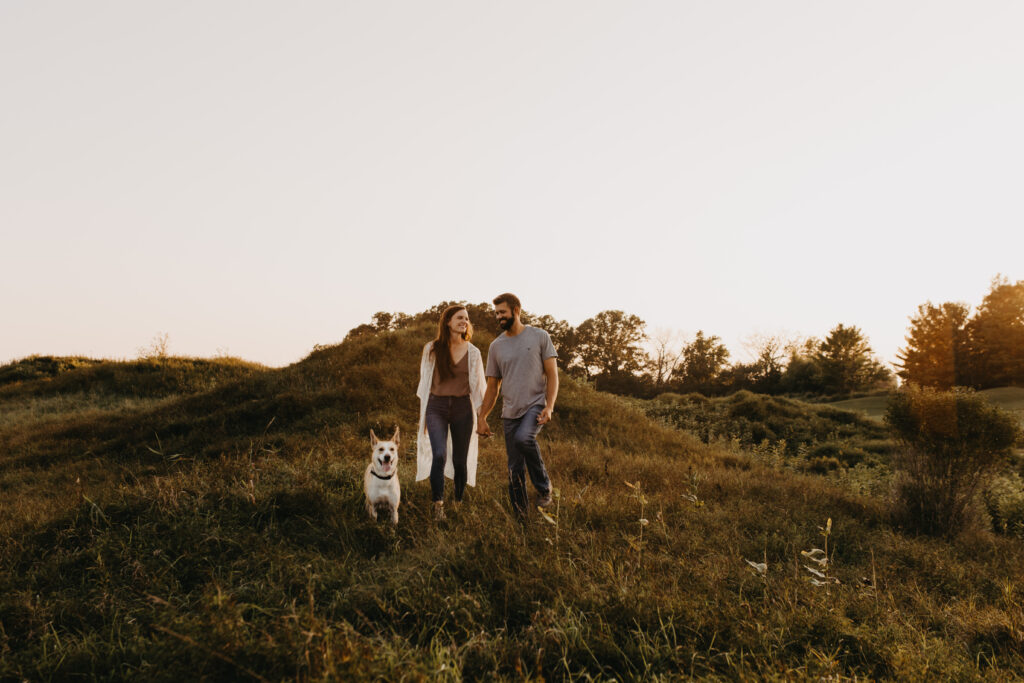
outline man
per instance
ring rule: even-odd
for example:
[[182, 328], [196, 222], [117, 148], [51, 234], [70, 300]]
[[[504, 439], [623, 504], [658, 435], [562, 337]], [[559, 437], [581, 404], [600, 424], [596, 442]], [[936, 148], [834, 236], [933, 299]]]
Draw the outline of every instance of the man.
[[522, 309], [520, 301], [514, 294], [504, 293], [493, 299], [497, 321], [503, 333], [490, 344], [485, 372], [487, 385], [476, 423], [479, 435], [486, 437], [492, 435], [486, 419], [494, 405], [500, 388], [503, 400], [502, 414], [509, 473], [509, 494], [513, 506], [520, 515], [526, 514], [528, 504], [525, 477], [527, 471], [538, 495], [537, 505], [544, 508], [551, 504], [551, 485], [536, 438], [543, 425], [550, 421], [559, 386], [556, 361], [557, 355], [548, 333], [541, 329], [523, 324], [520, 319]]

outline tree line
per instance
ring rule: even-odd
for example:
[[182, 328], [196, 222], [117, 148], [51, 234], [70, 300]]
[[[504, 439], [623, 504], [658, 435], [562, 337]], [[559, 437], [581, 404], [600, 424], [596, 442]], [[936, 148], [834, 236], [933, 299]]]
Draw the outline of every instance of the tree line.
[[[710, 396], [722, 395], [745, 389], [765, 394], [846, 395], [854, 392], [890, 387], [894, 382], [893, 374], [874, 355], [865, 336], [857, 326], [836, 325], [824, 339], [808, 338], [793, 340], [777, 336], [764, 336], [753, 341], [755, 359], [750, 363], [732, 362], [732, 354], [719, 337], [699, 330], [691, 340], [681, 342], [666, 334], [647, 335], [645, 322], [637, 316], [618, 310], [605, 310], [575, 326], [549, 315], [523, 313], [523, 322], [548, 330], [559, 354], [560, 365], [568, 374], [593, 383], [600, 390], [647, 398], [664, 392], [699, 393]], [[443, 302], [419, 314], [377, 312], [370, 321], [350, 330], [349, 337], [398, 329], [427, 322], [435, 323], [443, 310], [454, 302]], [[465, 304], [475, 327], [496, 336], [499, 332], [490, 303]]]
[[888, 387], [895, 383], [891, 371], [875, 357], [867, 339], [858, 327], [839, 324], [824, 338], [787, 339], [778, 335], [757, 337], [751, 343], [754, 360], [746, 362], [737, 361], [720, 337], [700, 330], [689, 340], [673, 345], [671, 335], [663, 333], [647, 336], [644, 322], [639, 317], [616, 310], [602, 312], [561, 334], [559, 350], [567, 371], [594, 383], [600, 389], [617, 393], [646, 397], [666, 392], [699, 393], [707, 396], [726, 395], [743, 389], [765, 394], [842, 395]]
[[[838, 324], [823, 338], [788, 338], [778, 335], [763, 335], [750, 341], [751, 362], [738, 361], [718, 336], [700, 330], [689, 340], [678, 340], [668, 333], [647, 334], [645, 320], [620, 310], [605, 310], [575, 326], [554, 317], [523, 312], [523, 322], [548, 330], [558, 351], [562, 368], [569, 374], [595, 384], [599, 390], [647, 398], [665, 392], [723, 395], [743, 390], [772, 395], [835, 397], [894, 388], [897, 375], [905, 381], [937, 388], [1024, 385], [1024, 280], [1013, 284], [1003, 277], [995, 278], [990, 291], [973, 315], [964, 303], [922, 304], [911, 318], [905, 346], [899, 351], [896, 375], [875, 355], [865, 334], [855, 325]], [[349, 337], [435, 322], [445, 308], [455, 302], [443, 302], [419, 314], [377, 312], [370, 321], [349, 331]], [[470, 304], [465, 304], [474, 326], [495, 336], [500, 333], [490, 303]]]
[[911, 318], [905, 346], [898, 353], [897, 373], [902, 379], [924, 386], [945, 389], [956, 386], [980, 389], [1011, 385], [1024, 386], [1024, 280], [1011, 283], [1002, 275], [992, 280], [989, 292], [972, 314], [970, 306], [964, 302], [924, 303]]

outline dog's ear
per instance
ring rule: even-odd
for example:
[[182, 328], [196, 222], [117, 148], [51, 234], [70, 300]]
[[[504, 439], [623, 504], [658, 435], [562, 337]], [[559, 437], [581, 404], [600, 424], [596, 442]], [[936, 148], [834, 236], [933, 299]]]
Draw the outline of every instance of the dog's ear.
[[396, 446], [400, 441], [400, 432], [399, 427], [397, 424], [393, 435], [393, 436], [391, 440], [395, 442]]
[[371, 447], [375, 447], [378, 443], [378, 439], [375, 434], [373, 430], [371, 428], [370, 433]]

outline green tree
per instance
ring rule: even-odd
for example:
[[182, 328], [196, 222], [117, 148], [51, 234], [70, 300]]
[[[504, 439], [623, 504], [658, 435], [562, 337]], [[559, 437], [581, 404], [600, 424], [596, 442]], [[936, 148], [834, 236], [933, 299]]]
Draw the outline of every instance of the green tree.
[[906, 337], [906, 346], [897, 353], [898, 374], [902, 379], [924, 386], [946, 389], [967, 383], [967, 355], [969, 350], [966, 327], [969, 311], [967, 304], [947, 302], [936, 306], [928, 302], [918, 307], [916, 315], [910, 319], [910, 328]]
[[1003, 276], [993, 280], [991, 289], [967, 325], [969, 352], [968, 372], [970, 384], [979, 388], [1013, 385], [1024, 385], [1024, 280], [1012, 284]]
[[575, 362], [571, 365], [589, 380], [598, 376], [635, 375], [642, 370], [646, 357], [641, 346], [646, 337], [644, 332], [645, 322], [637, 316], [625, 314], [622, 310], [608, 310], [600, 313], [582, 322], [574, 331]]
[[737, 388], [747, 388], [759, 393], [775, 394], [780, 391], [783, 374], [786, 368], [787, 348], [788, 344], [784, 338], [778, 335], [756, 335], [749, 339], [746, 345], [748, 349], [755, 357], [752, 363], [741, 365], [737, 365], [734, 369], [738, 371], [742, 370], [743, 380], [750, 386]]
[[575, 330], [566, 320], [557, 320], [553, 316], [546, 314], [530, 319], [530, 325], [543, 329], [548, 332], [559, 356], [559, 364], [566, 369], [575, 362], [578, 362], [578, 355]]
[[806, 339], [793, 341], [786, 346], [787, 361], [780, 382], [781, 393], [800, 394], [822, 394], [822, 377], [821, 368], [817, 360], [817, 353], [821, 343], [819, 339], [811, 337]]
[[706, 394], [716, 393], [721, 387], [719, 382], [731, 354], [718, 336], [705, 336], [703, 331], [698, 331], [693, 341], [684, 347], [682, 360], [675, 373], [682, 384], [682, 388], [687, 391], [695, 391]]
[[817, 350], [815, 356], [820, 367], [823, 393], [844, 394], [866, 388], [876, 383], [889, 379], [891, 374], [879, 361], [874, 358], [868, 341], [859, 328], [852, 326], [848, 327], [840, 324], [833, 328]]

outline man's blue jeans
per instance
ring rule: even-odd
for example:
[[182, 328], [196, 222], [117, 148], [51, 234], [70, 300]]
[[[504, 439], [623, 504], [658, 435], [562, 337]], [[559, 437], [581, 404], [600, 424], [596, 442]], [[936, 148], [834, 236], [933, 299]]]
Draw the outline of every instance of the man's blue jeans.
[[521, 417], [512, 419], [503, 418], [503, 423], [509, 475], [509, 493], [512, 504], [518, 513], [525, 515], [528, 505], [525, 477], [527, 471], [538, 494], [543, 497], [550, 493], [551, 485], [536, 438], [543, 425], [537, 424], [537, 418], [543, 409], [544, 405], [537, 405], [528, 409]]
[[454, 470], [454, 501], [461, 501], [467, 481], [467, 455], [473, 429], [474, 415], [470, 396], [457, 397], [429, 395], [426, 411], [425, 421], [433, 457], [430, 473], [430, 479], [433, 501], [441, 501], [443, 497], [448, 432], [450, 428], [452, 440], [452, 462]]

